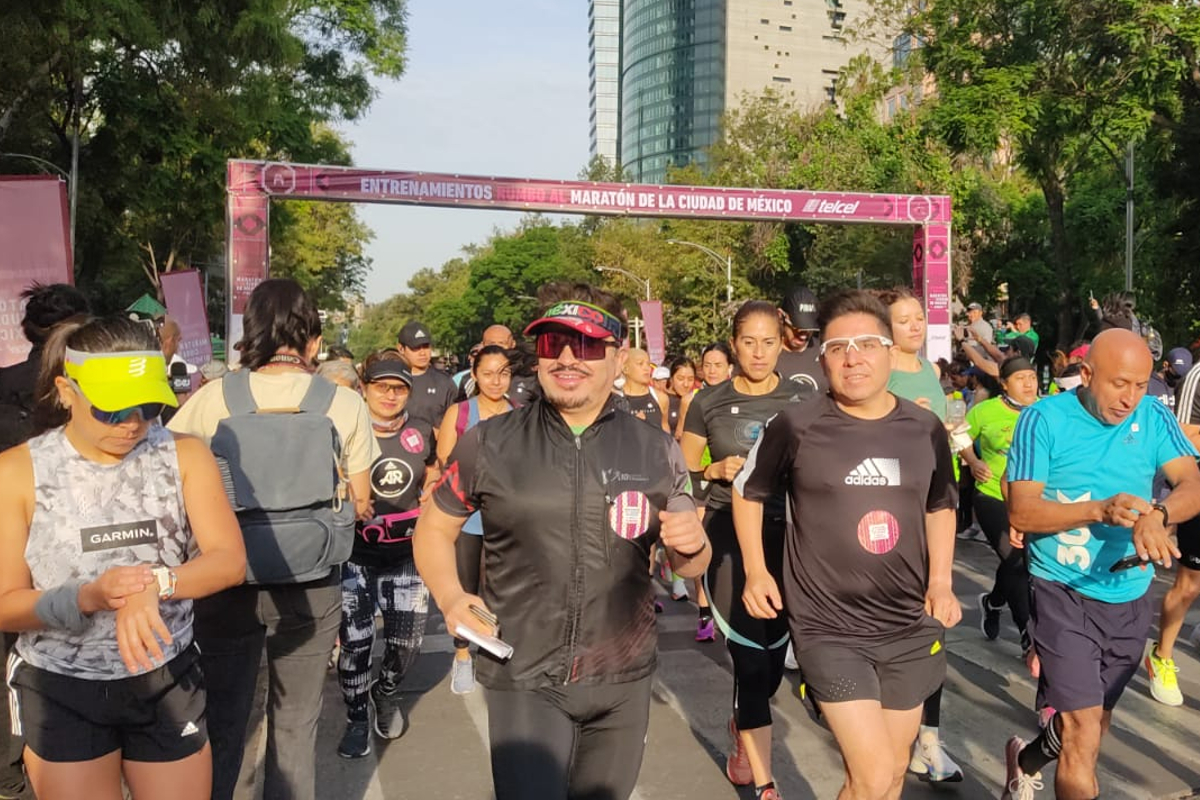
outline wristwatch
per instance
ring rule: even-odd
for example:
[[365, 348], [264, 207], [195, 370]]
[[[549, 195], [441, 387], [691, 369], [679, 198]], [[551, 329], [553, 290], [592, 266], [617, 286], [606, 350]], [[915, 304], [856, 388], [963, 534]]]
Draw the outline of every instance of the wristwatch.
[[1151, 504], [1151, 509], [1161, 512], [1162, 516], [1162, 523], [1163, 527], [1169, 526], [1169, 514], [1167, 509], [1163, 503], [1159, 502], [1155, 502]]
[[177, 580], [177, 576], [174, 570], [164, 566], [160, 566], [152, 569], [152, 573], [157, 583], [159, 600], [167, 600], [172, 598], [176, 594]]

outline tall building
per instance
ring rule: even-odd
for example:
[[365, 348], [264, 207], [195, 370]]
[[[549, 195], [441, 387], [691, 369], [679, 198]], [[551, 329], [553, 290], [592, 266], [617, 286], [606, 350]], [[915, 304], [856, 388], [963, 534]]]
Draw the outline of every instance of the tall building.
[[590, 92], [589, 117], [591, 157], [601, 156], [612, 166], [619, 164], [620, 120], [620, 62], [621, 0], [589, 0], [589, 84]]
[[[590, 0], [592, 27], [596, 28], [602, 12], [615, 15], [619, 50], [618, 111], [620, 123], [617, 150], [619, 162], [635, 181], [653, 183], [664, 181], [668, 166], [703, 161], [705, 149], [717, 141], [721, 116], [738, 105], [744, 93], [757, 94], [772, 86], [801, 106], [814, 107], [835, 101], [834, 87], [839, 71], [855, 52], [844, 37], [847, 25], [868, 7], [868, 0], [618, 0]], [[606, 99], [599, 83], [601, 50], [597, 32], [592, 33], [593, 152], [601, 152], [600, 117], [601, 100]]]

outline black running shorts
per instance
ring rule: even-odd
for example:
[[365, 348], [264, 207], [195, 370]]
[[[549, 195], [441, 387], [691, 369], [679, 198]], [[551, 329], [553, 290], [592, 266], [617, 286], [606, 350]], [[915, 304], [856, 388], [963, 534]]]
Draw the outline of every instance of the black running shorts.
[[206, 699], [196, 646], [192, 645], [165, 665], [149, 673], [109, 681], [74, 678], [33, 667], [14, 654], [10, 660], [10, 685], [15, 705], [14, 732], [18, 724], [29, 748], [41, 759], [50, 762], [77, 762], [95, 759], [119, 750], [125, 760], [144, 762], [167, 762], [180, 760], [199, 752], [208, 741], [205, 717]]
[[887, 710], [908, 710], [918, 707], [943, 683], [945, 671], [944, 628], [936, 619], [926, 616], [919, 626], [897, 638], [880, 643], [855, 644], [849, 639], [834, 641], [798, 642], [795, 654], [808, 692], [819, 704], [860, 700], [877, 700]]
[[1030, 576], [1031, 610], [1030, 633], [1041, 665], [1039, 693], [1047, 704], [1060, 711], [1075, 711], [1100, 706], [1110, 711], [1139, 667], [1155, 610], [1150, 591], [1138, 599], [1121, 603], [1108, 603], [1084, 596], [1063, 584]]
[[1176, 531], [1177, 542], [1181, 555], [1179, 561], [1181, 566], [1196, 571], [1200, 571], [1200, 516], [1178, 524]]

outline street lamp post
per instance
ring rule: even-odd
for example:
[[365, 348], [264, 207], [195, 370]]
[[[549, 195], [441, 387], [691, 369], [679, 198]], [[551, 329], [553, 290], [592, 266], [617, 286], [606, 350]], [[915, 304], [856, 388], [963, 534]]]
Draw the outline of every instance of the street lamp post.
[[[651, 283], [649, 279], [645, 279], [623, 268], [595, 265], [594, 269], [599, 272], [612, 272], [621, 274], [641, 284], [645, 291], [645, 297], [646, 301], [650, 301], [652, 296], [651, 289]], [[634, 347], [641, 348], [641, 327], [640, 320], [636, 320], [631, 325], [635, 338], [635, 342]]]
[[724, 265], [726, 272], [726, 286], [727, 302], [731, 303], [733, 299], [732, 274], [732, 255], [722, 257], [719, 253], [703, 245], [694, 242], [674, 239], [667, 239], [668, 244], [689, 246], [702, 251], [719, 264]]
[[52, 171], [62, 177], [67, 183], [69, 199], [69, 221], [70, 241], [72, 252], [74, 252], [75, 232], [76, 182], [73, 176], [52, 162], [36, 156], [26, 154], [3, 152], [0, 157], [28, 160], [38, 165], [44, 171]]

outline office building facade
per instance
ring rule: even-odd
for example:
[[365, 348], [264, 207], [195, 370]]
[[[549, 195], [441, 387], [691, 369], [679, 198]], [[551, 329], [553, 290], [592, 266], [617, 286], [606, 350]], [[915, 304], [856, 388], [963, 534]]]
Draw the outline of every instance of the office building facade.
[[[739, 105], [745, 93], [756, 95], [771, 86], [800, 106], [812, 108], [836, 101], [833, 90], [840, 70], [855, 52], [845, 37], [848, 26], [867, 9], [867, 0], [606, 0], [590, 0], [593, 25], [603, 4], [607, 13], [618, 5], [619, 74], [617, 159], [630, 177], [637, 182], [662, 183], [669, 167], [704, 161], [704, 151], [718, 140], [721, 115]], [[596, 107], [601, 91], [593, 78], [592, 105]], [[591, 62], [598, 64], [599, 44], [593, 44]], [[598, 135], [593, 133], [593, 151], [598, 150]]]
[[611, 167], [620, 163], [620, 65], [622, 0], [589, 0], [589, 77], [590, 99], [589, 107], [590, 157], [602, 156]]

